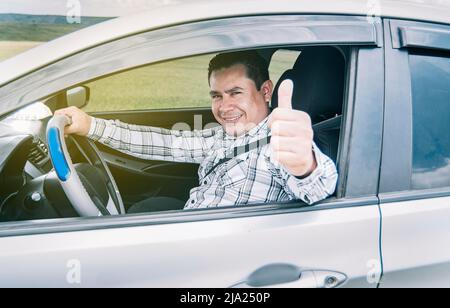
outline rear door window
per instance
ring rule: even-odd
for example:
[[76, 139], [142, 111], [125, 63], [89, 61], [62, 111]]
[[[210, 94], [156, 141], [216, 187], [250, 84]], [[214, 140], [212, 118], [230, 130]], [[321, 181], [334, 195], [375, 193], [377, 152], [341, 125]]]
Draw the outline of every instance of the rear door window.
[[412, 51], [409, 57], [412, 79], [413, 123], [413, 164], [412, 185], [413, 189], [424, 189], [450, 187], [450, 56], [448, 52], [432, 52]]

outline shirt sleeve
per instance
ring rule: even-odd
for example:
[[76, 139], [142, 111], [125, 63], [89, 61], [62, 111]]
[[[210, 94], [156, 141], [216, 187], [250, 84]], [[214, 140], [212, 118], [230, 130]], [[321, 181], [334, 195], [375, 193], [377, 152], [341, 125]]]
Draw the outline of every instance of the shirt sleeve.
[[325, 199], [334, 193], [337, 185], [338, 175], [336, 167], [334, 163], [330, 158], [323, 154], [316, 144], [313, 144], [313, 149], [317, 163], [317, 168], [306, 178], [300, 179], [291, 174], [279, 163], [272, 158], [270, 147], [267, 151], [267, 159], [269, 162], [269, 168], [275, 180], [279, 182], [283, 187], [292, 200], [301, 200], [310, 205]]
[[133, 125], [124, 123], [117, 120], [106, 120], [92, 117], [90, 130], [87, 137], [119, 151], [142, 159], [194, 163], [201, 163], [208, 153], [214, 146], [217, 129], [214, 128], [205, 130], [189, 131], [181, 131], [145, 126]]

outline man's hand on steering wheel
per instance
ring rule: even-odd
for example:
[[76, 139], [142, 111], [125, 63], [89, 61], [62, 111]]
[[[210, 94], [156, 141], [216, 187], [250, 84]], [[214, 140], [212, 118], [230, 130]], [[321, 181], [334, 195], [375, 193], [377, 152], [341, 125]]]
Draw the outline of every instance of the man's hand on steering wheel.
[[[49, 149], [50, 157], [59, 181], [68, 199], [79, 215], [85, 217], [125, 214], [125, 210], [120, 193], [112, 175], [106, 163], [101, 156], [98, 150], [93, 142], [84, 137], [88, 134], [90, 129], [92, 118], [84, 112], [77, 108], [73, 107], [68, 108], [56, 111], [54, 117], [47, 123], [47, 141]], [[73, 135], [75, 134], [81, 136], [79, 141], [73, 139], [79, 146], [85, 155], [90, 165], [86, 169], [93, 168], [94, 172], [87, 172], [86, 174], [78, 173], [79, 165], [73, 165], [65, 140], [64, 135]], [[100, 177], [96, 175], [98, 171], [103, 174], [104, 180]], [[98, 196], [106, 196], [103, 198]]]
[[62, 109], [55, 111], [54, 116], [63, 115], [68, 116], [71, 120], [71, 125], [65, 126], [65, 135], [69, 135], [73, 134], [81, 136], [87, 136], [89, 132], [91, 125], [92, 117], [87, 114], [83, 111], [75, 107], [67, 107], [69, 108]]

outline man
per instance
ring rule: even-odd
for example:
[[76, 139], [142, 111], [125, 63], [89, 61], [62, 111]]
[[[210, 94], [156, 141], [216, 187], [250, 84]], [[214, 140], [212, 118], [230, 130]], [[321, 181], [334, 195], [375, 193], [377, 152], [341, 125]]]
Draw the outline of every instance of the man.
[[[212, 101], [212, 111], [217, 121], [221, 126], [199, 131], [174, 131], [159, 128], [139, 126], [93, 118], [75, 107], [57, 111], [56, 114], [64, 114], [72, 118], [73, 124], [66, 128], [66, 134], [76, 134], [88, 137], [120, 151], [143, 159], [198, 163], [200, 167], [198, 173], [200, 180], [200, 186], [192, 189], [187, 203], [169, 198], [150, 199], [133, 206], [130, 212], [141, 212], [168, 209], [177, 209], [183, 207], [187, 209], [286, 201], [298, 199], [310, 204], [320, 201], [334, 193], [338, 176], [335, 165], [313, 142], [313, 133], [311, 120], [308, 114], [297, 110], [292, 110], [291, 103], [293, 88], [293, 83], [289, 80], [282, 83], [279, 89], [279, 107], [270, 113], [269, 103], [272, 96], [273, 84], [270, 80], [267, 62], [254, 51], [219, 54], [210, 62], [208, 75]], [[260, 142], [271, 135], [270, 143]]]

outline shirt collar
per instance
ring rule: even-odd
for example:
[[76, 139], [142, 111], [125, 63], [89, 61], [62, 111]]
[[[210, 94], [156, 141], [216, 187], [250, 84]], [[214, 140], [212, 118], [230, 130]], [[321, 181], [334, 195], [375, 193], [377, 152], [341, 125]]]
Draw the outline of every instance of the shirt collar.
[[246, 133], [242, 135], [237, 137], [229, 135], [222, 129], [224, 135], [224, 139], [226, 140], [235, 141], [242, 139], [244, 140], [248, 140], [254, 138], [255, 136], [264, 135], [264, 137], [268, 135], [269, 130], [268, 126], [268, 122], [269, 116], [268, 116], [263, 120], [255, 127]]

